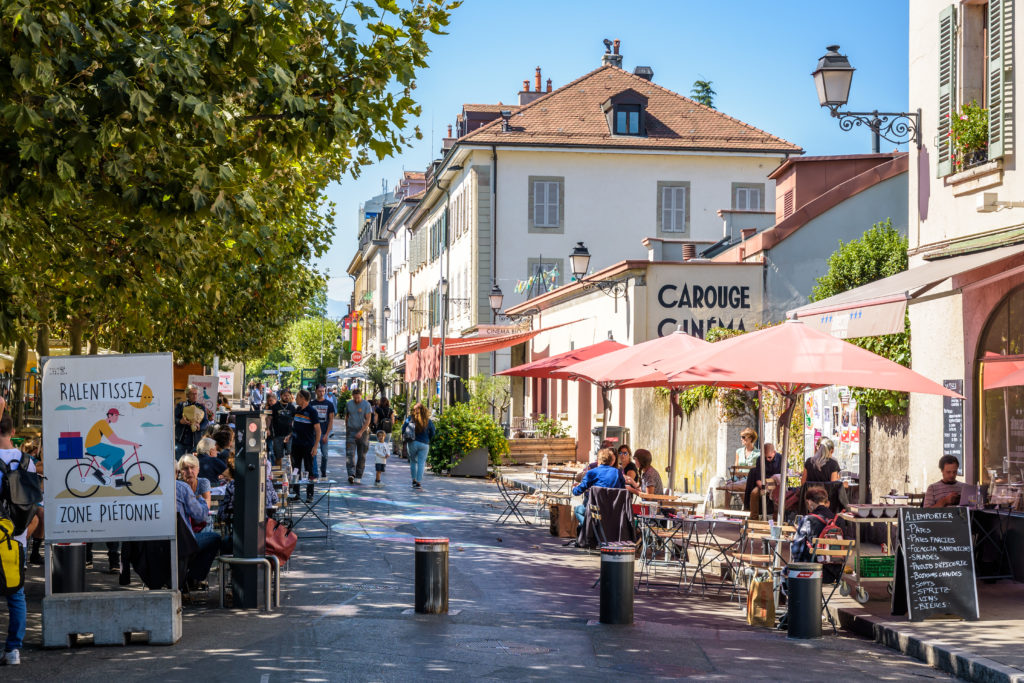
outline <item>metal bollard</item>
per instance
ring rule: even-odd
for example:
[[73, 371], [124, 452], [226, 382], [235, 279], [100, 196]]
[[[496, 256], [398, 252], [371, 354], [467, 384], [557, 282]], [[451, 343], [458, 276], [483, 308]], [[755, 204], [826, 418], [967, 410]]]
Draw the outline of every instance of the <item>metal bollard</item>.
[[799, 639], [821, 638], [822, 634], [822, 597], [821, 592], [822, 570], [821, 565], [816, 563], [790, 563], [785, 570], [788, 584], [788, 637]]
[[448, 612], [448, 572], [449, 538], [415, 538], [415, 613], [444, 614]]
[[52, 563], [51, 585], [53, 593], [77, 593], [85, 591], [85, 575], [86, 543], [71, 543], [69, 544], [51, 544], [51, 550], [53, 554]]
[[634, 543], [606, 543], [601, 546], [600, 591], [600, 622], [606, 624], [624, 624], [628, 625], [633, 623], [634, 592], [633, 588], [634, 568], [636, 548]]

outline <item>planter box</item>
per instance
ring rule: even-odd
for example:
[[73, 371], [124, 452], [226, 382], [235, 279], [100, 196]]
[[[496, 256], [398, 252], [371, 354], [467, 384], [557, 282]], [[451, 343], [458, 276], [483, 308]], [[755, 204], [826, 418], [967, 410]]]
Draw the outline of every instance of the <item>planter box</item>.
[[486, 477], [488, 473], [489, 462], [489, 454], [487, 448], [478, 448], [465, 455], [459, 463], [449, 471], [452, 476], [477, 477]]
[[548, 464], [560, 464], [576, 462], [576, 439], [568, 438], [517, 438], [508, 440], [510, 451], [504, 458], [506, 464], [525, 464], [540, 463], [545, 452], [548, 456]]

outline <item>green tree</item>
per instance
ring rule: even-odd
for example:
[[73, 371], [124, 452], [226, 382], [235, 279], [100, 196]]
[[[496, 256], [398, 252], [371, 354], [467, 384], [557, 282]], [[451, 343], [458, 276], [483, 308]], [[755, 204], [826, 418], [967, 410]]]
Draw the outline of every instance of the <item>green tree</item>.
[[510, 378], [506, 376], [492, 375], [485, 373], [481, 373], [462, 381], [470, 395], [470, 404], [494, 416], [500, 424], [504, 422], [504, 414], [511, 402], [511, 393]]
[[696, 80], [691, 91], [692, 98], [699, 103], [714, 109], [714, 97], [717, 93], [712, 87], [712, 82], [705, 80]]
[[[861, 238], [845, 243], [840, 242], [838, 249], [829, 257], [827, 274], [817, 279], [810, 301], [817, 301], [895, 274], [908, 268], [908, 241], [891, 226], [891, 218], [873, 225]], [[848, 341], [909, 368], [910, 360], [910, 325], [907, 317], [904, 331], [900, 333], [852, 339]], [[907, 393], [880, 390], [855, 388], [851, 391], [858, 404], [865, 407], [869, 416], [890, 414], [897, 415], [905, 414], [909, 403]]]
[[388, 388], [396, 381], [398, 376], [391, 359], [383, 354], [373, 354], [366, 359], [363, 363], [367, 373], [368, 381], [374, 386], [374, 392], [373, 397], [381, 396], [385, 396]]
[[336, 364], [342, 346], [336, 342], [337, 336], [336, 324], [329, 320], [309, 317], [301, 319], [290, 324], [285, 331], [283, 351], [293, 362], [297, 370], [304, 368], [318, 368]]
[[0, 214], [0, 279], [11, 292], [0, 312], [0, 341], [24, 340], [40, 323], [80, 341], [82, 335], [122, 351], [171, 349], [185, 359], [202, 360], [215, 353], [245, 358], [272, 349], [273, 332], [295, 319], [322, 288], [324, 277], [309, 265], [330, 242], [334, 217], [324, 199], [326, 187], [346, 173], [356, 175], [366, 164], [400, 150], [408, 141], [408, 118], [420, 111], [412, 97], [416, 71], [426, 66], [427, 36], [441, 33], [455, 4], [436, 0], [353, 2], [340, 9], [328, 0], [191, 2], [65, 3], [58, 0], [12, 0], [0, 9]]

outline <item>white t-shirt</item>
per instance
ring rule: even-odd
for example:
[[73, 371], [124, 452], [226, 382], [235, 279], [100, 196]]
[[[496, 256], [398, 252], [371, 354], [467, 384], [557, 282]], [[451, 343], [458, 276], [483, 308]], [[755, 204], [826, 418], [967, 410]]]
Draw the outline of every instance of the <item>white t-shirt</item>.
[[372, 442], [370, 445], [374, 455], [376, 464], [386, 464], [391, 451], [392, 445], [386, 442]]
[[[18, 449], [0, 449], [0, 460], [8, 464], [13, 469], [17, 469], [20, 463], [22, 456], [22, 452]], [[27, 546], [27, 531], [13, 538], [24, 546]], [[28, 469], [31, 473], [36, 471], [35, 462], [29, 457], [28, 464]], [[0, 480], [3, 475], [0, 471]]]

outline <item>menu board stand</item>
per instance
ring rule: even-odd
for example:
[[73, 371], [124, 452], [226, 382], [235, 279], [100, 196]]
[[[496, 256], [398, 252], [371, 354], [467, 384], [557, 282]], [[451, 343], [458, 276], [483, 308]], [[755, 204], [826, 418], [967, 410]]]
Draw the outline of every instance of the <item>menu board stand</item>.
[[896, 568], [892, 593], [891, 611], [893, 615], [908, 615], [909, 621], [921, 621], [928, 618], [959, 618], [977, 621], [980, 617], [977, 594], [969, 508], [963, 507], [941, 508], [901, 508], [899, 543], [896, 554]]

